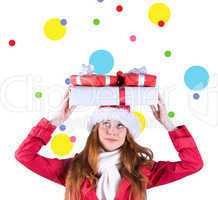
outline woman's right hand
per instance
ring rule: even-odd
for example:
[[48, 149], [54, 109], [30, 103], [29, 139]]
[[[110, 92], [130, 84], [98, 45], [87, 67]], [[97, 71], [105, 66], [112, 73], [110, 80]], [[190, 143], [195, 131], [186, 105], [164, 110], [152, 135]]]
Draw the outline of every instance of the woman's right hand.
[[57, 113], [54, 117], [50, 120], [53, 125], [58, 126], [69, 118], [70, 115], [77, 106], [76, 105], [72, 105], [69, 109], [69, 98], [70, 88], [68, 87], [65, 93], [64, 97], [62, 101], [60, 110]]

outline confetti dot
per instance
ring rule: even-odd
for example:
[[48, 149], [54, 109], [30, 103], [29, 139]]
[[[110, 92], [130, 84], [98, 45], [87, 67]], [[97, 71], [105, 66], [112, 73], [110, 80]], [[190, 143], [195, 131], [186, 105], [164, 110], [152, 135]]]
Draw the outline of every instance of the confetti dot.
[[150, 20], [153, 24], [160, 26], [158, 27], [162, 27], [166, 24], [165, 23], [169, 21], [171, 14], [169, 7], [166, 4], [162, 3], [154, 3], [149, 9], [148, 16]]
[[175, 115], [175, 113], [171, 111], [169, 113], [168, 111], [168, 116], [169, 118], [173, 118]]
[[166, 50], [164, 54], [166, 57], [170, 57], [172, 53], [170, 53], [172, 52], [168, 50], [167, 51]]
[[95, 25], [99, 25], [100, 24], [100, 20], [96, 18], [93, 20], [93, 24]]
[[143, 114], [140, 112], [135, 111], [135, 112], [132, 113], [138, 118], [140, 125], [140, 132], [143, 132], [144, 128], [147, 127], [147, 122]]
[[66, 134], [60, 133], [56, 135], [52, 138], [51, 145], [51, 149], [54, 154], [58, 156], [63, 156], [68, 155], [71, 151], [73, 147], [73, 142], [72, 144], [70, 137]]
[[69, 85], [71, 81], [70, 80], [68, 77], [66, 80], [65, 78], [65, 82], [68, 86]]
[[165, 22], [161, 20], [161, 21], [158, 22], [158, 26], [161, 27], [163, 27], [165, 24]]
[[112, 55], [109, 51], [105, 50], [98, 50], [94, 52], [93, 52], [90, 57], [89, 60], [89, 64], [93, 65], [94, 69], [94, 72], [97, 74], [105, 74], [109, 72], [110, 72], [114, 65], [114, 60]]
[[9, 43], [10, 46], [15, 46], [16, 43], [15, 40], [10, 40]]
[[42, 92], [37, 91], [35, 94], [36, 99], [37, 98], [41, 98], [42, 96]]
[[62, 25], [66, 25], [67, 23], [66, 19], [62, 19], [61, 22]]
[[122, 5], [118, 5], [116, 8], [117, 12], [122, 12], [123, 10], [123, 6]]
[[135, 42], [136, 40], [136, 36], [135, 35], [131, 35], [130, 37], [130, 41]]
[[194, 99], [199, 99], [200, 95], [198, 93], [194, 93], [193, 96]]
[[74, 136], [73, 136], [70, 138], [72, 142], [75, 142], [76, 141], [76, 137]]
[[61, 22], [64, 22], [64, 24], [66, 20], [61, 20], [60, 22], [60, 19], [56, 18], [52, 18], [50, 19], [45, 23], [44, 28], [44, 33], [48, 39], [55, 41], [59, 40], [63, 38], [65, 34], [67, 29], [66, 30], [66, 26], [63, 26]]
[[63, 131], [66, 129], [66, 126], [62, 124], [62, 126], [61, 124], [59, 128], [62, 132]]
[[209, 75], [207, 71], [204, 67], [198, 66], [193, 66], [186, 70], [184, 77], [184, 80], [187, 87], [192, 90], [198, 91], [203, 89], [208, 85]]

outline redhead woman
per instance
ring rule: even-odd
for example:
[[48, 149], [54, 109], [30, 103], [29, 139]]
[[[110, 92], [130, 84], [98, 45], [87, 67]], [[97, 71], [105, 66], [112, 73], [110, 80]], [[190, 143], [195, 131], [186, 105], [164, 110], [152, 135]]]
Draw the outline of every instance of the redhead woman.
[[76, 106], [69, 107], [69, 89], [65, 95], [61, 109], [58, 115], [50, 120], [43, 118], [34, 126], [15, 152], [15, 156], [18, 161], [26, 167], [39, 175], [66, 187], [64, 199], [67, 200], [142, 200], [147, 199], [146, 191], [150, 188], [173, 182], [197, 172], [203, 167], [202, 157], [190, 132], [185, 125], [175, 126], [168, 117], [166, 109], [163, 101], [159, 94], [157, 106], [151, 105], [151, 110], [156, 120], [164, 126], [180, 158], [180, 161], [157, 161], [153, 160], [153, 154], [151, 150], [138, 144], [135, 140], [140, 135], [140, 127], [137, 119], [130, 111], [130, 106], [100, 106], [89, 119], [87, 125], [89, 133], [84, 149], [71, 158], [64, 159], [48, 158], [42, 156], [38, 154], [39, 150], [49, 142], [55, 129], [69, 117], [71, 113], [75, 110]]

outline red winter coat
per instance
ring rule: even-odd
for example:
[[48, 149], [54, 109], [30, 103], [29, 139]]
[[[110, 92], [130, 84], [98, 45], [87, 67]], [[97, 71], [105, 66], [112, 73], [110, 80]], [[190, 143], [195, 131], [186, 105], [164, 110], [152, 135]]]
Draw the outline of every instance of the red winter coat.
[[[151, 188], [157, 186], [169, 183], [177, 180], [199, 171], [203, 166], [203, 162], [194, 140], [185, 125], [176, 127], [178, 128], [173, 131], [169, 131], [169, 135], [178, 154], [181, 160], [175, 162], [165, 161], [161, 161], [155, 162], [151, 170], [143, 166], [141, 169], [149, 178], [150, 182], [145, 189]], [[73, 158], [63, 159], [59, 159], [55, 158], [53, 159], [44, 157], [38, 154], [38, 153], [42, 146], [47, 144], [51, 138], [52, 134], [56, 127], [50, 123], [47, 119], [43, 118], [36, 126], [32, 128], [32, 129], [28, 135], [21, 144], [15, 153], [15, 157], [18, 161], [31, 170], [36, 173], [48, 179], [64, 186], [65, 186], [65, 179], [67, 168], [69, 161]], [[129, 195], [129, 187], [131, 186], [129, 181], [123, 177], [120, 182], [118, 190], [116, 195], [115, 200], [127, 200]], [[81, 188], [81, 200], [97, 200], [96, 192], [96, 188], [89, 191], [90, 181], [85, 178]]]

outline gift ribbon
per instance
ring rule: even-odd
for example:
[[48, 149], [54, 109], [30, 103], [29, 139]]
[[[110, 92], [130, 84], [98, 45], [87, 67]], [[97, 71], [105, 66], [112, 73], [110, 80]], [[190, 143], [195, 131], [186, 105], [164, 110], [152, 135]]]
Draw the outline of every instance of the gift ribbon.
[[[117, 74], [117, 81], [118, 79], [117, 85], [120, 86], [124, 86], [126, 85], [125, 81], [127, 76], [131, 74], [127, 73], [125, 74], [124, 75], [122, 71], [118, 71]], [[146, 79], [145, 74], [141, 74], [137, 73], [138, 77], [138, 85], [135, 86], [144, 86], [145, 81]], [[123, 83], [120, 83], [121, 82]]]
[[120, 100], [119, 105], [125, 105], [125, 87], [121, 86], [120, 88], [119, 86], [119, 102]]
[[[146, 77], [145, 76], [146, 72], [146, 68], [144, 67], [140, 67], [142, 68], [135, 68], [131, 70], [125, 74], [121, 71], [119, 71], [116, 73], [117, 79], [117, 86], [125, 86], [125, 78], [129, 75], [133, 73], [138, 75], [138, 84], [135, 86], [144, 86], [145, 81]], [[82, 70], [76, 78], [76, 84], [81, 85], [82, 85], [81, 80], [81, 76], [86, 75], [96, 75], [93, 70], [91, 65], [84, 65], [83, 63], [82, 68]], [[110, 76], [105, 76], [105, 86], [109, 86], [110, 84]]]
[[107, 76], [105, 78], [105, 84], [106, 86], [110, 85], [110, 78], [111, 77]]

